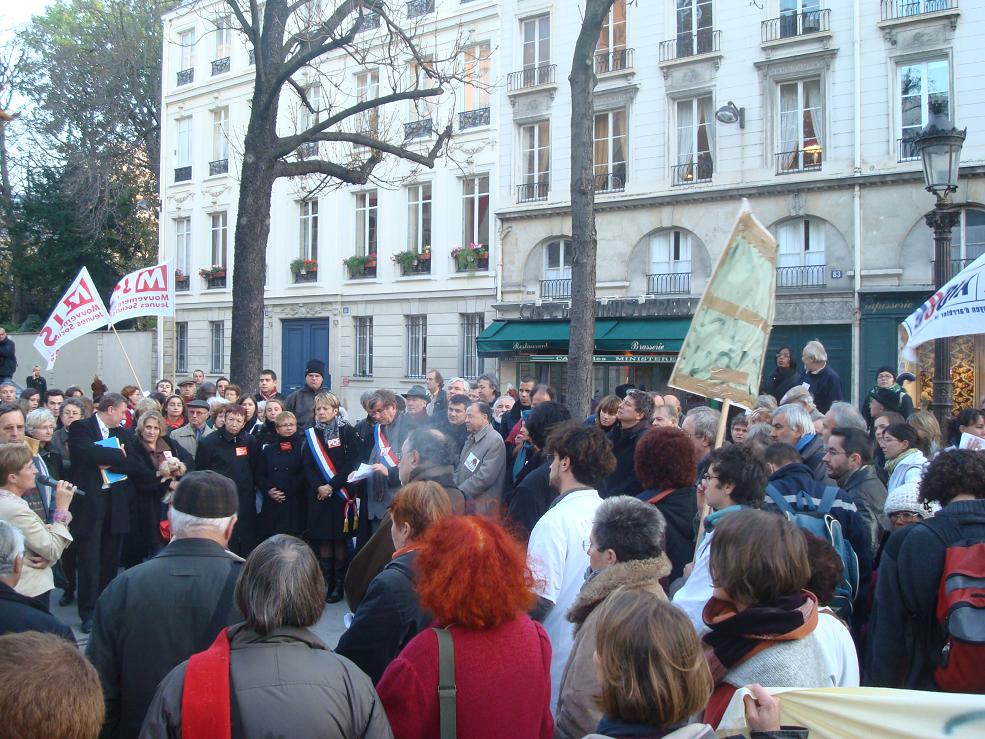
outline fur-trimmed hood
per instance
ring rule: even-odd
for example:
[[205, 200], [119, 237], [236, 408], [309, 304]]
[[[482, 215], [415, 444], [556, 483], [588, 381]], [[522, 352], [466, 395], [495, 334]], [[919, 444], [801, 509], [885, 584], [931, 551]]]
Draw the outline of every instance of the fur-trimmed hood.
[[671, 564], [665, 553], [656, 558], [619, 562], [596, 573], [582, 588], [577, 598], [567, 613], [566, 618], [575, 624], [576, 629], [581, 626], [594, 609], [611, 593], [619, 587], [643, 588], [665, 596], [664, 592], [659, 580], [671, 572]]

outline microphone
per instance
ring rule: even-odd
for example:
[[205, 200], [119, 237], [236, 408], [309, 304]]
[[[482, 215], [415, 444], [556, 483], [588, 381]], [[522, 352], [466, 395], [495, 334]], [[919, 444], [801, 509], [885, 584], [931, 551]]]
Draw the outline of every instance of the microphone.
[[[56, 479], [40, 473], [36, 475], [36, 482], [49, 487], [54, 488], [56, 487], [59, 481]], [[74, 489], [74, 495], [86, 496], [86, 492], [76, 487]]]

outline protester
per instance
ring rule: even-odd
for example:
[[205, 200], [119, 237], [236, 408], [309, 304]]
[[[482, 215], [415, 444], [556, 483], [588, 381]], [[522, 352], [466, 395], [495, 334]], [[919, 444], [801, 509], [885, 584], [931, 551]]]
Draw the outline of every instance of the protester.
[[[938, 611], [943, 576], [957, 574], [947, 563], [962, 551], [973, 554], [972, 544], [980, 551], [985, 540], [985, 455], [974, 451], [952, 450], [943, 452], [929, 464], [920, 484], [920, 503], [939, 503], [943, 509], [933, 517], [918, 524], [896, 529], [891, 535], [882, 553], [871, 625], [870, 650], [868, 657], [868, 682], [875, 686], [928, 690], [956, 690], [960, 692], [985, 692], [980, 659], [966, 651], [970, 645], [953, 640], [939, 620]], [[977, 569], [965, 571], [980, 573], [981, 553], [977, 557], [963, 560]], [[968, 619], [977, 619], [980, 626], [980, 608], [967, 609]], [[968, 592], [949, 588], [948, 605], [953, 605], [952, 598]], [[969, 684], [961, 684], [961, 672], [971, 679]]]
[[556, 739], [579, 739], [597, 727], [601, 715], [594, 702], [600, 688], [594, 658], [598, 635], [598, 608], [610, 594], [618, 590], [639, 589], [666, 598], [660, 581], [670, 573], [670, 562], [664, 552], [665, 519], [656, 508], [627, 496], [618, 496], [604, 500], [597, 510], [590, 535], [590, 569], [585, 583], [566, 616], [574, 626], [574, 639], [569, 659], [563, 673], [556, 712]]
[[832, 402], [842, 399], [841, 379], [838, 375], [828, 364], [828, 357], [825, 347], [817, 340], [807, 342], [802, 353], [802, 361], [804, 369], [800, 376], [800, 382], [805, 385], [813, 397], [816, 407], [822, 414], [828, 411]]
[[56, 635], [29, 632], [0, 636], [0, 713], [5, 737], [43, 737], [47, 739], [96, 739], [103, 723], [104, 709], [98, 677], [92, 667], [74, 645]]
[[889, 520], [891, 531], [926, 520], [936, 515], [940, 510], [940, 505], [935, 502], [921, 502], [920, 495], [920, 483], [910, 482], [896, 486], [891, 494], [886, 498], [884, 511]]
[[311, 630], [323, 611], [326, 586], [313, 553], [303, 541], [287, 535], [278, 535], [260, 544], [244, 565], [234, 596], [246, 622], [221, 631], [206, 652], [199, 652], [173, 669], [162, 681], [147, 712], [140, 735], [148, 739], [193, 733], [197, 736], [329, 736], [350, 739], [393, 736], [383, 708], [370, 680], [349, 662], [337, 656]]
[[[279, 439], [263, 448], [259, 454], [256, 471], [256, 486], [262, 497], [261, 508], [257, 517], [258, 537], [261, 541], [276, 534], [289, 534], [298, 537], [306, 528], [307, 521], [306, 488], [303, 471], [304, 436], [298, 432], [296, 418], [289, 412], [282, 412], [276, 425]], [[245, 396], [244, 400], [252, 401], [251, 396]]]
[[419, 606], [415, 585], [414, 562], [420, 546], [419, 540], [431, 525], [452, 514], [451, 502], [442, 487], [434, 482], [411, 482], [397, 491], [390, 513], [392, 521], [390, 532], [395, 551], [391, 560], [371, 582], [354, 615], [348, 630], [341, 635], [335, 652], [351, 660], [377, 684], [387, 666], [416, 635], [431, 623], [431, 616]]
[[883, 448], [884, 432], [890, 425], [907, 423], [906, 421], [899, 413], [893, 412], [885, 412], [874, 420], [872, 426], [872, 436], [877, 445], [874, 455], [874, 461], [880, 474], [881, 479], [885, 482], [888, 482], [888, 476], [884, 468], [886, 460], [885, 452]]
[[52, 442], [55, 428], [55, 418], [51, 412], [43, 408], [38, 408], [26, 414], [25, 421], [25, 429], [29, 439], [27, 443], [37, 457], [41, 458], [47, 471], [47, 475], [56, 479], [62, 477], [62, 459], [60, 453], [52, 446]]
[[430, 369], [427, 373], [425, 378], [428, 394], [427, 411], [428, 415], [439, 419], [443, 417], [447, 410], [447, 403], [448, 395], [444, 389], [444, 379], [441, 373], [436, 369]]
[[[461, 451], [455, 475], [457, 486], [466, 497], [466, 512], [471, 514], [497, 516], [501, 515], [503, 490], [506, 471], [506, 454], [504, 440], [492, 424], [492, 409], [486, 402], [473, 402], [466, 409], [465, 425], [469, 435]], [[488, 379], [479, 381], [488, 389]]]
[[730, 438], [733, 443], [740, 443], [744, 441], [747, 433], [749, 424], [748, 417], [745, 413], [741, 413], [733, 418], [730, 427]]
[[536, 578], [537, 616], [543, 623], [551, 642], [551, 707], [556, 706], [563, 670], [571, 650], [573, 635], [566, 614], [583, 584], [585, 572], [590, 563], [587, 548], [593, 520], [601, 501], [595, 486], [617, 466], [609, 442], [599, 428], [582, 426], [574, 420], [556, 425], [547, 440], [545, 449], [552, 459], [550, 466], [550, 483], [559, 493], [559, 497], [533, 528], [528, 545], [528, 560]]
[[795, 362], [792, 349], [785, 345], [778, 349], [775, 359], [775, 367], [768, 379], [764, 378], [759, 389], [760, 394], [766, 394], [778, 401], [791, 389], [800, 383], [800, 375]]
[[914, 428], [905, 423], [896, 423], [887, 427], [882, 435], [881, 446], [886, 457], [884, 468], [888, 477], [887, 490], [890, 494], [896, 486], [907, 482], [919, 482], [928, 460], [917, 447], [918, 443], [918, 435]]
[[[453, 648], [457, 736], [475, 739], [510, 737], [553, 738], [554, 726], [550, 710], [550, 676], [551, 646], [544, 629], [525, 614], [533, 603], [533, 579], [519, 544], [498, 525], [485, 517], [448, 517], [433, 524], [423, 535], [415, 563], [420, 607], [433, 615], [436, 626], [451, 637]], [[397, 739], [431, 739], [440, 735], [439, 680], [439, 638], [434, 629], [427, 629], [416, 635], [386, 670], [377, 688]]]
[[8, 336], [5, 328], [0, 327], [0, 381], [8, 380], [12, 380], [15, 374], [17, 366], [16, 353], [16, 345]]
[[497, 399], [493, 409], [493, 421], [502, 428], [505, 424], [509, 422], [509, 413], [515, 404], [514, 398], [509, 395], [502, 395]]
[[244, 432], [257, 437], [259, 430], [262, 426], [262, 420], [258, 416], [258, 409], [257, 404], [252, 395], [246, 394], [241, 397], [241, 404], [246, 412], [246, 419], [244, 425]]
[[931, 411], [922, 410], [912, 413], [905, 421], [916, 430], [918, 438], [917, 446], [928, 460], [932, 459], [943, 449], [943, 444], [941, 428], [935, 415]]
[[907, 419], [914, 411], [913, 400], [897, 381], [897, 372], [892, 366], [882, 366], [876, 370], [876, 385], [870, 390], [862, 407], [862, 415], [869, 421], [887, 410], [901, 413]]
[[948, 443], [951, 448], [960, 448], [961, 437], [964, 432], [980, 439], [985, 439], [985, 412], [974, 408], [969, 408], [961, 411], [950, 423]]
[[643, 486], [634, 469], [635, 449], [640, 439], [651, 426], [654, 408], [654, 400], [649, 394], [641, 391], [630, 391], [622, 401], [617, 412], [618, 423], [606, 434], [612, 445], [617, 464], [615, 470], [599, 484], [599, 493], [604, 498], [620, 495], [636, 496], [643, 490]]
[[856, 428], [863, 432], [867, 431], [869, 424], [858, 410], [849, 403], [842, 401], [835, 401], [822, 419], [822, 430], [821, 434], [823, 444], [827, 444], [831, 431], [836, 428]]
[[43, 401], [47, 394], [47, 380], [42, 374], [40, 365], [35, 365], [32, 370], [32, 374], [26, 378], [25, 383], [26, 387], [38, 390]]
[[399, 409], [396, 394], [386, 389], [376, 391], [368, 401], [369, 411], [374, 425], [368, 438], [364, 438], [364, 442], [369, 449], [368, 462], [374, 469], [374, 474], [366, 483], [367, 510], [360, 528], [360, 537], [364, 541], [376, 530], [392, 502], [393, 496], [400, 485], [396, 450], [400, 449], [411, 430]]
[[0, 403], [5, 404], [17, 404], [18, 389], [12, 380], [7, 380], [0, 383]]
[[171, 381], [164, 379], [160, 379], [155, 386], [155, 391], [167, 397], [173, 394], [173, 385]]
[[424, 425], [430, 425], [430, 417], [427, 412], [427, 404], [431, 396], [423, 386], [415, 384], [411, 386], [409, 390], [402, 395], [405, 405], [405, 422], [409, 425], [411, 429]]
[[715, 445], [720, 416], [719, 412], [707, 406], [701, 406], [689, 410], [682, 424], [682, 430], [690, 437], [699, 465], [711, 452]]
[[778, 405], [786, 405], [795, 403], [801, 406], [810, 416], [815, 423], [822, 421], [824, 417], [824, 413], [818, 410], [815, 404], [814, 399], [809, 389], [803, 385], [797, 385], [786, 393], [779, 401]]
[[528, 411], [533, 408], [532, 401], [532, 393], [536, 384], [535, 378], [531, 376], [522, 376], [518, 385], [516, 401], [505, 415], [501, 422], [501, 431], [504, 438], [508, 436], [522, 419], [522, 415], [524, 411]]
[[756, 453], [761, 455], [765, 448], [773, 443], [772, 435], [773, 431], [772, 424], [768, 423], [754, 423], [749, 426], [742, 445]]
[[860, 429], [837, 427], [830, 432], [823, 460], [828, 474], [854, 501], [868, 531], [870, 546], [873, 555], [877, 552], [882, 535], [887, 528], [887, 522], [883, 513], [887, 492], [872, 463], [872, 447], [866, 433]]
[[209, 407], [207, 401], [195, 399], [187, 404], [188, 423], [178, 428], [169, 431], [168, 437], [183, 448], [193, 459], [196, 455], [200, 441], [216, 430], [208, 425], [209, 415]]
[[18, 403], [25, 415], [38, 408], [40, 404], [40, 393], [35, 389], [31, 388], [27, 388], [21, 391]]
[[277, 375], [275, 371], [271, 369], [263, 369], [259, 375], [258, 384], [258, 390], [253, 396], [254, 401], [259, 405], [274, 399], [284, 400], [279, 393]]
[[159, 682], [172, 668], [211, 642], [222, 627], [243, 619], [233, 604], [233, 587], [242, 568], [242, 559], [226, 550], [236, 522], [238, 499], [235, 483], [215, 472], [199, 471], [186, 474], [175, 490], [168, 516], [172, 540], [156, 557], [121, 573], [98, 599], [87, 655], [101, 676], [106, 706], [105, 736], [136, 737]]
[[170, 395], [164, 404], [164, 416], [166, 425], [169, 431], [171, 431], [179, 428], [187, 423], [187, 418], [185, 412], [185, 402], [180, 395]]
[[448, 395], [444, 417], [440, 418], [434, 418], [434, 426], [447, 436], [454, 446], [456, 464], [469, 433], [465, 425], [465, 419], [467, 408], [470, 402], [465, 394]]
[[279, 414], [284, 412], [284, 401], [279, 397], [274, 397], [264, 402], [263, 407], [263, 422], [258, 426], [254, 426], [251, 432], [257, 439], [262, 448], [277, 441], [279, 436], [276, 429], [276, 420]]
[[[284, 409], [293, 413], [297, 419], [299, 428], [303, 431], [314, 425], [314, 399], [322, 391], [326, 370], [324, 361], [312, 359], [307, 362], [305, 369], [304, 385], [286, 397]], [[219, 392], [220, 397], [224, 397], [223, 393]]]
[[197, 391], [198, 386], [193, 378], [186, 378], [178, 382], [178, 393], [184, 403], [187, 403], [194, 399]]

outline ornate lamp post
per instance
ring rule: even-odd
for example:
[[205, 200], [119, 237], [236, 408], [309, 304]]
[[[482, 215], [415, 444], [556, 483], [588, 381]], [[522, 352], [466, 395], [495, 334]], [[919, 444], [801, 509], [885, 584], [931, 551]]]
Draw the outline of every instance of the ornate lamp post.
[[[957, 183], [961, 149], [966, 136], [966, 129], [958, 130], [945, 114], [945, 105], [932, 102], [930, 121], [913, 143], [922, 159], [926, 189], [936, 197], [935, 209], [924, 218], [934, 233], [934, 281], [938, 290], [951, 279], [951, 233], [959, 218], [959, 211], [952, 206], [949, 195], [958, 189]], [[936, 339], [934, 345], [934, 372], [932, 408], [942, 428], [950, 421], [953, 402], [953, 387], [951, 376], [950, 339], [946, 337]]]

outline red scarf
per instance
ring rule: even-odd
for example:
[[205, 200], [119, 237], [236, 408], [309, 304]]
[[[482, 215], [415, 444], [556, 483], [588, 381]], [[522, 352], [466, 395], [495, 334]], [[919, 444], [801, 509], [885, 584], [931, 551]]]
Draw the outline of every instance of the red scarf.
[[181, 731], [183, 739], [231, 739], [230, 666], [230, 645], [227, 628], [224, 628], [207, 650], [195, 654], [188, 660], [183, 687], [181, 711]]

